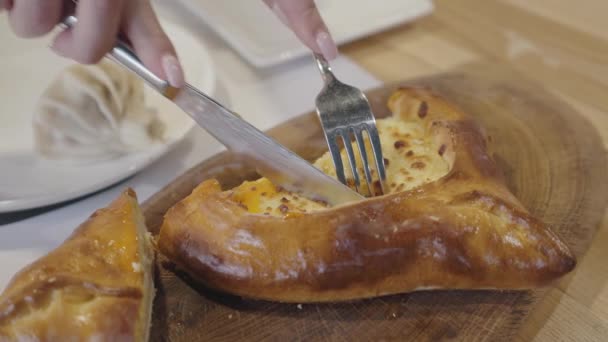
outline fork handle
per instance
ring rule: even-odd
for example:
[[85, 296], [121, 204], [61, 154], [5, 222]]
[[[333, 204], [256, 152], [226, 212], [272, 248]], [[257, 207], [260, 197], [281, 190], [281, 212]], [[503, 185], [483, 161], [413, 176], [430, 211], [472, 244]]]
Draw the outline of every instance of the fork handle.
[[328, 83], [332, 81], [335, 81], [336, 79], [328, 62], [321, 54], [313, 53], [313, 56], [316, 62], [319, 69], [321, 75], [325, 83]]

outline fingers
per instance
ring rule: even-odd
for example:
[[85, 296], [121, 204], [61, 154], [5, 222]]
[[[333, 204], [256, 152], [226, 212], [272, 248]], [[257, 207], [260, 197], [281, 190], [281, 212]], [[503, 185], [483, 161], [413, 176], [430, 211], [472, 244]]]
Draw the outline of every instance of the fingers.
[[12, 7], [12, 0], [0, 0], [0, 13], [4, 10], [10, 10]]
[[2, 5], [5, 9], [10, 10], [9, 15], [9, 21], [13, 30], [18, 37], [28, 38], [39, 37], [51, 31], [59, 21], [61, 17], [63, 6], [63, 0], [17, 0], [13, 1], [5, 0], [0, 0]]
[[312, 50], [323, 55], [328, 60], [334, 59], [338, 54], [337, 48], [316, 6], [314, 0], [263, 0], [275, 13], [284, 24], [291, 28], [299, 39]]
[[148, 1], [142, 0], [129, 0], [127, 2], [123, 20], [123, 31], [129, 39], [137, 55], [148, 68], [158, 76], [167, 80], [173, 86], [178, 88], [183, 86], [185, 82], [182, 68], [176, 54], [174, 47], [160, 25], [152, 7]]
[[[177, 88], [185, 84], [183, 71], [172, 44], [162, 29], [149, 0], [80, 0], [76, 9], [77, 24], [72, 28], [64, 31], [57, 36], [52, 47], [57, 53], [81, 63], [90, 64], [99, 62], [114, 45], [121, 27], [138, 56], [150, 70]], [[10, 22], [16, 34], [22, 37], [37, 37], [51, 31], [62, 18], [64, 0], [0, 0], [0, 9], [10, 9]]]
[[99, 62], [114, 45], [118, 34], [121, 18], [121, 14], [124, 7], [124, 0], [80, 0], [76, 11], [76, 15], [78, 22], [74, 27], [61, 33], [54, 41], [53, 48], [59, 54], [85, 64], [91, 64]]

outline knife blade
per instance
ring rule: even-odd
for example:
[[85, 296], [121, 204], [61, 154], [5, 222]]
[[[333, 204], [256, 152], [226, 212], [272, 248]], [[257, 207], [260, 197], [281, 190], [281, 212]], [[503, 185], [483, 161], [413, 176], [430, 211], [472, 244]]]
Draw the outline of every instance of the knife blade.
[[231, 151], [242, 157], [256, 168], [257, 172], [272, 181], [275, 185], [279, 185], [289, 191], [299, 193], [306, 197], [327, 202], [333, 206], [362, 199], [362, 196], [337, 180], [325, 174], [305, 160], [253, 126], [238, 115], [190, 85], [186, 85], [172, 94], [168, 92], [167, 97], [178, 106], [203, 128]]

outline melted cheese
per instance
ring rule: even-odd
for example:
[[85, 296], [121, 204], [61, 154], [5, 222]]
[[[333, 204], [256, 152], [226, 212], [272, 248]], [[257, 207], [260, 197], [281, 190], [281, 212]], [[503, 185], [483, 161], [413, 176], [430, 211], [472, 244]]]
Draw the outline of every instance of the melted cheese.
[[[423, 121], [419, 120], [408, 121], [401, 118], [389, 117], [377, 120], [377, 125], [382, 146], [387, 175], [387, 185], [390, 193], [405, 191], [436, 180], [447, 174], [449, 170], [448, 162], [442, 156], [444, 147], [438, 145], [433, 141], [433, 137], [427, 133]], [[255, 181], [245, 182], [232, 190], [232, 199], [244, 206], [250, 212], [256, 214], [279, 216], [300, 215], [304, 213], [329, 208], [326, 203], [318, 202], [298, 196], [274, 185], [267, 178], [262, 178]], [[333, 162], [330, 153], [326, 152], [313, 165], [332, 177], [336, 178]], [[347, 183], [354, 184], [345, 152], [343, 148], [341, 152], [346, 171]], [[369, 196], [363, 170], [360, 166], [358, 172], [362, 177], [361, 181], [360, 192]], [[352, 146], [357, 158], [357, 165], [362, 165], [356, 142], [352, 142]], [[366, 149], [369, 160], [372, 166], [374, 162], [370, 147], [366, 140]], [[374, 168], [372, 168], [372, 178], [377, 179]], [[373, 186], [379, 187], [380, 183], [375, 181]]]

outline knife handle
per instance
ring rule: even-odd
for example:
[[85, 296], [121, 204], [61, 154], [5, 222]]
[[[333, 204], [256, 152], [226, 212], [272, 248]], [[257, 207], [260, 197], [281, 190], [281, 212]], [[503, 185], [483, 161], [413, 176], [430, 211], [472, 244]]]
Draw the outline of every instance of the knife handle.
[[[176, 89], [170, 86], [169, 82], [158, 77], [146, 67], [136, 55], [129, 45], [122, 40], [118, 39], [115, 45], [109, 53], [107, 57], [133, 72], [143, 79], [146, 83], [164, 96], [169, 97], [173, 96], [176, 92]], [[68, 15], [63, 20], [61, 26], [65, 29], [70, 28], [77, 24], [78, 20], [74, 15]]]

